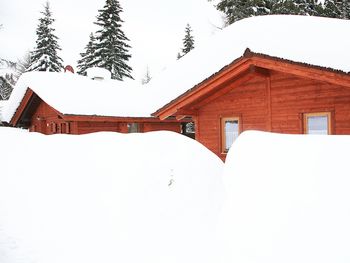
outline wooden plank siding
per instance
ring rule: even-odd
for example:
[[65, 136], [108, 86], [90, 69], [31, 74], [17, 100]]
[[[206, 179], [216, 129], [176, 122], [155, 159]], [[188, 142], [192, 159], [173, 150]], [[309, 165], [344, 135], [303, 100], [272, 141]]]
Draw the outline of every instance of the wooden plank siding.
[[175, 120], [171, 121], [167, 120], [161, 121], [155, 118], [120, 118], [108, 117], [90, 116], [64, 115], [60, 113], [43, 101], [41, 101], [31, 117], [30, 122], [29, 130], [33, 132], [39, 132], [47, 135], [59, 133], [76, 134], [84, 134], [102, 131], [106, 131], [128, 133], [128, 123], [138, 123], [140, 132], [144, 132], [164, 130], [178, 132], [176, 133], [181, 133], [181, 122]]
[[303, 114], [311, 112], [331, 112], [332, 120], [332, 134], [350, 134], [350, 88], [311, 79], [300, 77], [290, 74], [273, 71], [271, 71], [269, 76], [255, 76], [247, 82], [236, 87], [233, 87], [231, 91], [212, 101], [198, 109], [198, 114], [195, 119], [197, 132], [196, 139], [206, 146], [224, 160], [226, 155], [221, 152], [221, 130], [220, 119], [223, 117], [240, 117], [240, 131], [251, 130], [256, 130], [295, 134], [299, 134], [303, 133]]

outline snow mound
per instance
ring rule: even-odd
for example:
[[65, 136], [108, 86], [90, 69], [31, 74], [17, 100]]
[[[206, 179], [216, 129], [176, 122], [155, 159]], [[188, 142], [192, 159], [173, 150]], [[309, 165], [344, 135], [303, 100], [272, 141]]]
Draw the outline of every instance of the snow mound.
[[350, 175], [349, 160], [350, 136], [322, 136], [290, 135], [272, 134], [252, 131], [243, 133], [233, 145], [227, 157], [224, 172], [224, 183], [226, 188], [227, 196], [221, 219], [219, 235], [223, 245], [222, 257], [220, 262], [260, 262], [276, 263], [285, 262], [319, 262], [350, 262]]
[[222, 201], [223, 188], [221, 178], [223, 164], [221, 160], [204, 147], [195, 141], [178, 134], [169, 132], [156, 132], [140, 134], [99, 133], [84, 135], [59, 135], [47, 136], [15, 129], [0, 128], [0, 136], [3, 140], [2, 147], [2, 162], [0, 176], [0, 263], [15, 263], [34, 262], [38, 263], [117, 262], [207, 262], [211, 251], [214, 230]]

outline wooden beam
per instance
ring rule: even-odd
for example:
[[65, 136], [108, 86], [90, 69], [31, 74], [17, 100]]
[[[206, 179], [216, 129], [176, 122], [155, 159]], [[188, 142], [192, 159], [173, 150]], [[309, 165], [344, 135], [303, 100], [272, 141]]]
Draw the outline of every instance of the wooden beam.
[[269, 76], [267, 77], [266, 78], [266, 85], [267, 109], [267, 131], [272, 131], [272, 111], [271, 94], [271, 77]]
[[249, 68], [250, 73], [254, 73], [258, 75], [262, 75], [260, 76], [266, 77], [270, 76], [270, 70], [265, 68], [259, 67], [254, 65], [250, 65]]
[[180, 121], [181, 120], [187, 117], [186, 115], [176, 115], [176, 120]]
[[176, 112], [177, 115], [181, 115], [192, 116], [198, 115], [198, 111], [197, 110], [189, 109], [178, 109]]
[[345, 73], [335, 71], [324, 68], [312, 66], [304, 65], [300, 63], [291, 62], [276, 58], [267, 58], [257, 55], [251, 58], [252, 63], [256, 66], [265, 68], [298, 76], [298, 77], [302, 77], [329, 83], [346, 87], [350, 87], [350, 75]]
[[[155, 117], [120, 117], [106, 116], [86, 115], [62, 115], [63, 119], [66, 121], [84, 121], [105, 122], [138, 122], [140, 123], [145, 122], [149, 123], [156, 122], [160, 122], [160, 119]], [[171, 123], [173, 122], [177, 122], [178, 121], [174, 118], [166, 120], [162, 121]]]

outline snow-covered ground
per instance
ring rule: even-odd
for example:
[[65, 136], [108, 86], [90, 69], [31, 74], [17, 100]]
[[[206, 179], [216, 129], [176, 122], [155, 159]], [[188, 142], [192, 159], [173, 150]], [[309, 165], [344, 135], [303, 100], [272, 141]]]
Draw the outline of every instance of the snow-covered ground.
[[264, 263], [271, 263], [350, 262], [350, 175], [349, 160], [350, 136], [300, 135], [286, 135], [257, 132], [246, 132], [241, 135], [231, 148], [225, 163], [224, 184], [227, 190], [226, 200], [219, 226], [221, 239], [220, 255], [221, 259], [215, 262]]
[[350, 146], [350, 136], [328, 136], [286, 135], [249, 131], [241, 134], [230, 149], [225, 165], [212, 153], [195, 141], [171, 132], [158, 132], [138, 134], [99, 133], [79, 136], [71, 135], [59, 135], [49, 136], [8, 128], [0, 128], [1, 148], [0, 195], [0, 263], [41, 263], [150, 262], [191, 263], [195, 262], [246, 263], [315, 262], [322, 263], [350, 261], [350, 169], [348, 163], [348, 153]]
[[223, 188], [221, 175], [223, 166], [222, 161], [198, 142], [175, 133], [167, 132], [156, 132], [141, 134], [98, 133], [80, 136], [66, 135], [47, 136], [22, 130], [7, 128], [0, 128], [1, 148], [0, 189], [0, 263], [46, 263], [147, 262], [205, 262], [210, 252], [214, 227], [222, 201]]

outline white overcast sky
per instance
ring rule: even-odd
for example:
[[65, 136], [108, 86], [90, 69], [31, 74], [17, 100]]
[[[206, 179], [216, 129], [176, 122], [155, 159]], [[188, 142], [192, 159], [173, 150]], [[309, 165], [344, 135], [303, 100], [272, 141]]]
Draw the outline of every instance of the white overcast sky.
[[[195, 45], [199, 45], [204, 42], [222, 25], [221, 14], [206, 0], [119, 0], [124, 12], [120, 15], [124, 21], [122, 29], [130, 40], [132, 58], [129, 63], [133, 68], [133, 75], [136, 80], [140, 80], [144, 75], [148, 65], [151, 75], [155, 75], [170, 63], [176, 60], [176, 56], [182, 46], [182, 41], [186, 24], [190, 22], [195, 40]], [[94, 32], [96, 28], [93, 23], [99, 10], [104, 6], [105, 0], [50, 0], [50, 5], [53, 16], [56, 20], [54, 24], [62, 51], [59, 53], [63, 60], [65, 65], [69, 64], [75, 66], [80, 52], [83, 52], [88, 41], [90, 32]], [[45, 0], [0, 0], [0, 24], [4, 25], [0, 32], [0, 57], [12, 60], [19, 58], [27, 51], [34, 47], [36, 38], [35, 32]]]

